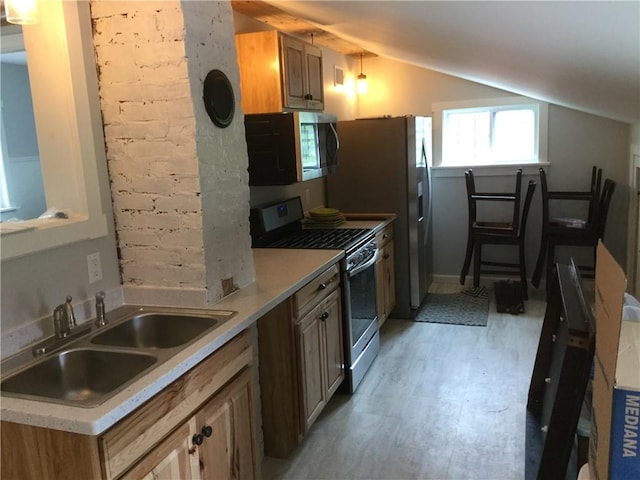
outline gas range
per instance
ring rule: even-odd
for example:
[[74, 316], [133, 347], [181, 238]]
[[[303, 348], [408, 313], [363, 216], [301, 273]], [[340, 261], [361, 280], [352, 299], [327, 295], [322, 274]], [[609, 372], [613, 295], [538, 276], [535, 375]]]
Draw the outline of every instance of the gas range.
[[357, 228], [329, 227], [303, 228], [302, 224], [303, 214], [300, 196], [258, 208], [252, 210], [250, 219], [252, 240], [252, 246], [260, 248], [289, 248], [312, 249], [334, 249], [350, 251], [374, 237], [371, 229]]
[[314, 228], [312, 229], [303, 229], [293, 233], [289, 234], [282, 238], [271, 243], [268, 247], [275, 248], [291, 248], [314, 249], [337, 249], [348, 250], [359, 243], [363, 237], [370, 233], [370, 229], [354, 228]]

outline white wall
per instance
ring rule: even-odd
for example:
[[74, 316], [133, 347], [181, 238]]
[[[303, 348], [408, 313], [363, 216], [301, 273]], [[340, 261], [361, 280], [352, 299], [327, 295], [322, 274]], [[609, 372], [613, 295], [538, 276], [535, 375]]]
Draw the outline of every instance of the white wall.
[[631, 126], [631, 144], [638, 145], [640, 145], [640, 123], [638, 123]]
[[[582, 190], [588, 187], [592, 165], [603, 167], [604, 175], [619, 183], [612, 202], [605, 240], [607, 245], [620, 264], [625, 266], [626, 250], [626, 208], [628, 196], [627, 184], [630, 135], [630, 125], [558, 106], [551, 105], [549, 109], [549, 127], [548, 154], [551, 165], [548, 170], [549, 187], [564, 190]], [[513, 95], [512, 93], [390, 60], [378, 57], [363, 60], [363, 70], [369, 80], [369, 93], [360, 102], [359, 116], [396, 115], [431, 115], [433, 103]], [[433, 194], [434, 274], [455, 277], [459, 275], [465, 252], [467, 224], [466, 194], [463, 177], [434, 178]], [[530, 276], [538, 252], [541, 214], [539, 185], [532, 206], [527, 235], [527, 263]], [[513, 184], [512, 176], [484, 177], [478, 180], [478, 187], [493, 190], [510, 190]], [[586, 253], [582, 248], [583, 254], [575, 250], [570, 253], [581, 259]], [[522, 181], [537, 180], [537, 175], [524, 177]], [[495, 249], [489, 256], [498, 255]]]

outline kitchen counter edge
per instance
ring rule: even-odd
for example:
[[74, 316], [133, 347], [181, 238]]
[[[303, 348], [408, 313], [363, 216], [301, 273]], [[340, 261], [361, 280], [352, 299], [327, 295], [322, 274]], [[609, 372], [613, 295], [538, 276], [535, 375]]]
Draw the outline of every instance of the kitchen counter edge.
[[254, 282], [228, 296], [209, 308], [213, 310], [236, 310], [236, 315], [147, 374], [99, 406], [88, 408], [8, 397], [3, 396], [1, 400], [1, 419], [5, 421], [89, 435], [99, 435], [139, 407], [171, 383], [221, 347], [245, 329], [250, 327], [262, 316], [298, 290], [320, 272], [341, 260], [345, 252], [338, 250], [253, 249], [256, 276]]
[[[210, 310], [232, 310], [238, 312], [235, 316], [126, 388], [99, 406], [88, 408], [7, 397], [1, 398], [1, 420], [88, 435], [99, 435], [136, 409], [190, 369], [194, 367], [245, 329], [250, 327], [262, 316], [294, 293], [322, 271], [344, 258], [344, 252], [340, 250], [270, 249], [253, 249], [256, 276], [254, 282], [242, 288], [211, 306]], [[395, 220], [395, 214], [347, 214], [347, 221], [340, 228], [370, 228], [374, 234]]]

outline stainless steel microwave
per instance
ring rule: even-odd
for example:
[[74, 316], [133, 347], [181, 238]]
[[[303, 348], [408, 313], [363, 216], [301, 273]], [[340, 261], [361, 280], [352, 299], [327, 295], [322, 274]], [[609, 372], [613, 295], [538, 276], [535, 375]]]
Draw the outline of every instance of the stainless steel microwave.
[[336, 128], [337, 116], [332, 114], [299, 111], [301, 112], [292, 112], [245, 115], [245, 131], [249, 161], [249, 185], [255, 186], [264, 185], [285, 185], [320, 177], [336, 170], [338, 163], [339, 140]]

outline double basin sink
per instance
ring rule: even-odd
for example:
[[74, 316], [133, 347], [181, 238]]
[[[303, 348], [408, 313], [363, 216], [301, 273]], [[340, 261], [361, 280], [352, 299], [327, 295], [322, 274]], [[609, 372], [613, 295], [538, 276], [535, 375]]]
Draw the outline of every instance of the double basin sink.
[[235, 315], [234, 311], [216, 310], [197, 311], [191, 310], [124, 306], [108, 314], [109, 324], [100, 328], [95, 327], [85, 335], [36, 360], [24, 361], [10, 371], [7, 377], [2, 379], [0, 389], [1, 395], [87, 407], [93, 407], [101, 404], [153, 369], [165, 362], [189, 345], [210, 332]]

